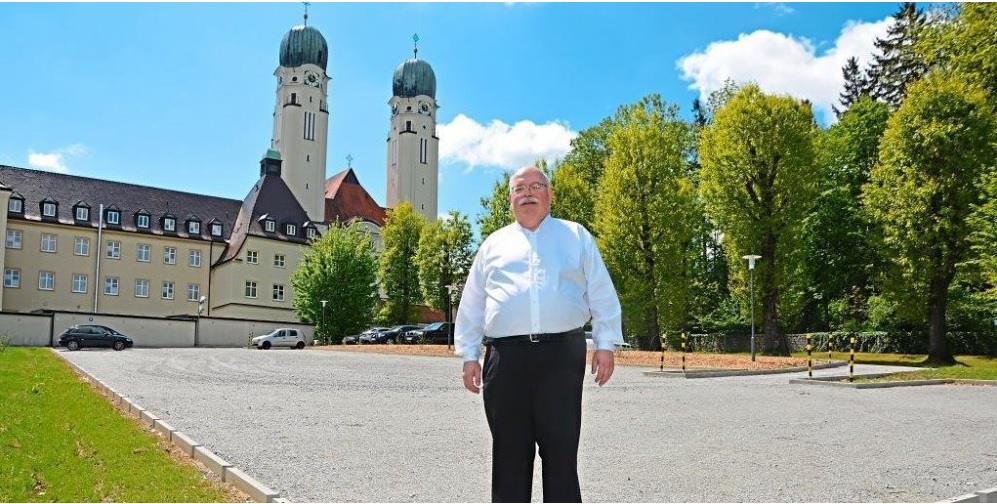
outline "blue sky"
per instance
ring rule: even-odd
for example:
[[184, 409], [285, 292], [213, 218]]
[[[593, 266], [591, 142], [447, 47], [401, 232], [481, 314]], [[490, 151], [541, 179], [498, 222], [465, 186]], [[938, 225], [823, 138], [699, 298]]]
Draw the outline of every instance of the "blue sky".
[[[419, 57], [431, 63], [436, 74], [440, 146], [439, 211], [459, 210], [474, 219], [481, 211], [479, 202], [500, 175], [544, 155], [552, 160], [567, 153], [570, 139], [624, 105], [656, 91], [688, 116], [692, 100], [717, 88], [726, 79], [758, 82], [763, 90], [811, 99], [823, 124], [841, 88], [841, 67], [850, 55], [868, 62], [876, 36], [882, 36], [899, 3], [312, 3], [308, 23], [321, 31], [330, 45], [330, 124], [327, 176], [346, 168], [348, 154], [360, 181], [380, 204], [385, 204], [385, 140], [389, 126], [392, 72], [412, 54], [412, 34], [419, 34]], [[301, 3], [208, 3], [2, 4], [0, 15], [0, 163], [232, 198], [243, 199], [258, 177], [258, 163], [270, 142], [280, 40], [286, 31], [303, 20]]]

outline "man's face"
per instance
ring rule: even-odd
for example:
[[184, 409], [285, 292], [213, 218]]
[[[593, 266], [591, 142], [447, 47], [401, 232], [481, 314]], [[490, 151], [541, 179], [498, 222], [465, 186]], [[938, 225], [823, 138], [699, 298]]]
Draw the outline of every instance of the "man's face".
[[549, 214], [552, 195], [547, 180], [537, 168], [525, 168], [516, 172], [510, 179], [510, 205], [517, 221], [521, 226], [534, 231], [543, 219]]

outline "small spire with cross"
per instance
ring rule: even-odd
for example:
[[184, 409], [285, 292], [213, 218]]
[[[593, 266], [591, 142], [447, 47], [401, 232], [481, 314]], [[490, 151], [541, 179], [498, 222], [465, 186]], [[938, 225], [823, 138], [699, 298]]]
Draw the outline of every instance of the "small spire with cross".
[[348, 163], [348, 168], [352, 168], [351, 163], [354, 158], [353, 158], [351, 154], [347, 154], [346, 159]]
[[414, 56], [417, 60], [418, 47], [417, 46], [419, 38], [417, 34], [413, 34], [414, 46]]
[[308, 7], [310, 6], [310, 2], [302, 2], [304, 7], [304, 25], [307, 26], [308, 12]]

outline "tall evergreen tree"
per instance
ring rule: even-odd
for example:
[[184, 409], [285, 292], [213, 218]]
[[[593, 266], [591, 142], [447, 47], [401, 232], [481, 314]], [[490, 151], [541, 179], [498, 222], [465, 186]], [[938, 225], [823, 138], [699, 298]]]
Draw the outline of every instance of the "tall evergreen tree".
[[917, 40], [923, 35], [928, 20], [923, 12], [917, 8], [914, 2], [903, 2], [894, 17], [894, 21], [889, 28], [885, 39], [876, 38], [875, 46], [879, 51], [869, 72], [872, 97], [887, 103], [893, 109], [899, 107], [905, 96], [907, 87], [927, 72], [928, 66], [916, 49]]
[[857, 58], [853, 56], [848, 59], [846, 64], [842, 69], [844, 80], [844, 89], [839, 95], [840, 110], [837, 106], [831, 106], [837, 118], [841, 118], [842, 114], [858, 101], [861, 96], [869, 93], [869, 80], [864, 73], [859, 67]]

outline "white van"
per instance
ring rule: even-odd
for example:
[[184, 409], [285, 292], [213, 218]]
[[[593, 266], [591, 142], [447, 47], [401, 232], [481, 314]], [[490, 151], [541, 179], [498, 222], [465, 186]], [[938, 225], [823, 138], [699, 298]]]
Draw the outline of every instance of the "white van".
[[302, 332], [296, 329], [290, 328], [279, 328], [265, 335], [255, 337], [251, 339], [251, 344], [259, 349], [267, 350], [273, 347], [287, 347], [299, 349], [303, 349], [306, 345], [304, 336]]

